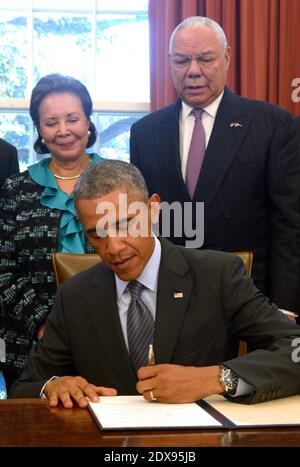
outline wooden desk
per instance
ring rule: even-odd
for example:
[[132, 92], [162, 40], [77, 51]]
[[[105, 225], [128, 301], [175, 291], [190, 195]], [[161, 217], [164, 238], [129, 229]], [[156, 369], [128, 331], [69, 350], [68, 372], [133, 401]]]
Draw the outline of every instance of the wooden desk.
[[300, 428], [244, 429], [230, 431], [226, 430], [182, 430], [122, 431], [101, 432], [87, 409], [79, 409], [49, 408], [47, 400], [43, 399], [11, 399], [0, 402], [0, 447], [31, 447], [35, 446], [52, 447], [148, 447], [185, 447], [190, 448], [201, 447], [240, 446], [246, 447], [300, 446]]

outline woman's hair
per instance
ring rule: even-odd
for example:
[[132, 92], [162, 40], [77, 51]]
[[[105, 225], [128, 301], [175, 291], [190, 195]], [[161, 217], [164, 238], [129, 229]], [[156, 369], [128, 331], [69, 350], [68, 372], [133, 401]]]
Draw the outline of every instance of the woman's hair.
[[42, 138], [39, 131], [40, 125], [39, 107], [44, 98], [50, 94], [67, 92], [75, 95], [80, 99], [85, 115], [89, 121], [89, 129], [90, 133], [87, 144], [87, 147], [91, 147], [95, 143], [97, 136], [97, 131], [94, 124], [90, 119], [93, 110], [91, 97], [85, 85], [78, 80], [70, 76], [66, 76], [56, 73], [44, 76], [40, 79], [32, 91], [29, 110], [33, 122], [38, 132], [38, 137], [34, 145], [35, 151], [39, 154], [47, 154], [49, 151], [46, 145], [42, 143]]

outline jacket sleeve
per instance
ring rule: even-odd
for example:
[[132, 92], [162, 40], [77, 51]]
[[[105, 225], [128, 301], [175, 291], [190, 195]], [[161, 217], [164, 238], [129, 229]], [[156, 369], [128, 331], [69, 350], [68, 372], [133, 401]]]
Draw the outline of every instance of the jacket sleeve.
[[224, 314], [226, 326], [230, 333], [247, 342], [249, 352], [245, 355], [223, 362], [227, 366], [248, 383], [255, 387], [255, 391], [251, 395], [234, 398], [235, 402], [251, 403], [264, 402], [268, 400], [285, 397], [299, 393], [300, 389], [300, 359], [292, 357], [296, 355], [295, 346], [300, 340], [300, 327], [288, 320], [278, 309], [275, 304], [270, 303], [267, 297], [252, 286], [252, 281], [244, 275], [238, 264], [240, 259], [235, 258], [231, 261], [226, 261], [222, 277], [222, 296], [224, 307]]
[[[33, 274], [28, 263], [28, 255], [33, 254], [28, 247], [34, 243], [34, 229], [24, 225], [21, 198], [20, 194], [14, 187], [12, 180], [8, 180], [4, 185], [0, 202], [0, 336], [6, 342], [6, 363], [8, 367], [12, 364], [21, 368], [24, 362], [16, 362], [19, 351], [17, 349], [23, 348], [23, 356], [29, 352], [38, 327], [45, 319], [49, 311], [49, 305], [46, 297], [39, 292], [38, 273]], [[5, 363], [1, 364], [1, 368], [5, 368]], [[41, 277], [45, 273], [40, 271]]]

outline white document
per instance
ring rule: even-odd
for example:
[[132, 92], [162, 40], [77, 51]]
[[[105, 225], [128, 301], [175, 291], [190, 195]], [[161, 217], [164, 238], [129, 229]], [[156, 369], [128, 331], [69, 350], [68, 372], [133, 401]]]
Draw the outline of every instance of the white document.
[[214, 395], [205, 399], [206, 402], [238, 427], [265, 426], [300, 426], [300, 396], [298, 395], [256, 404], [248, 405], [236, 403], [226, 400], [222, 396]]
[[103, 430], [122, 429], [143, 429], [166, 428], [223, 428], [222, 424], [195, 403], [179, 404], [168, 404], [148, 402], [141, 396], [117, 396], [113, 397], [105, 396], [101, 396], [99, 402], [95, 403], [89, 402], [89, 408], [96, 421]]

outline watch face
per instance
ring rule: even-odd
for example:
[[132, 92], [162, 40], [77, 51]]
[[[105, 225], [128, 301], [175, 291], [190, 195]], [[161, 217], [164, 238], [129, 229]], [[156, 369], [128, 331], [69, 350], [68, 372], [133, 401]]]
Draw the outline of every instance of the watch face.
[[220, 381], [224, 388], [224, 392], [227, 394], [235, 394], [238, 384], [238, 378], [231, 369], [227, 368], [222, 368], [220, 375]]

